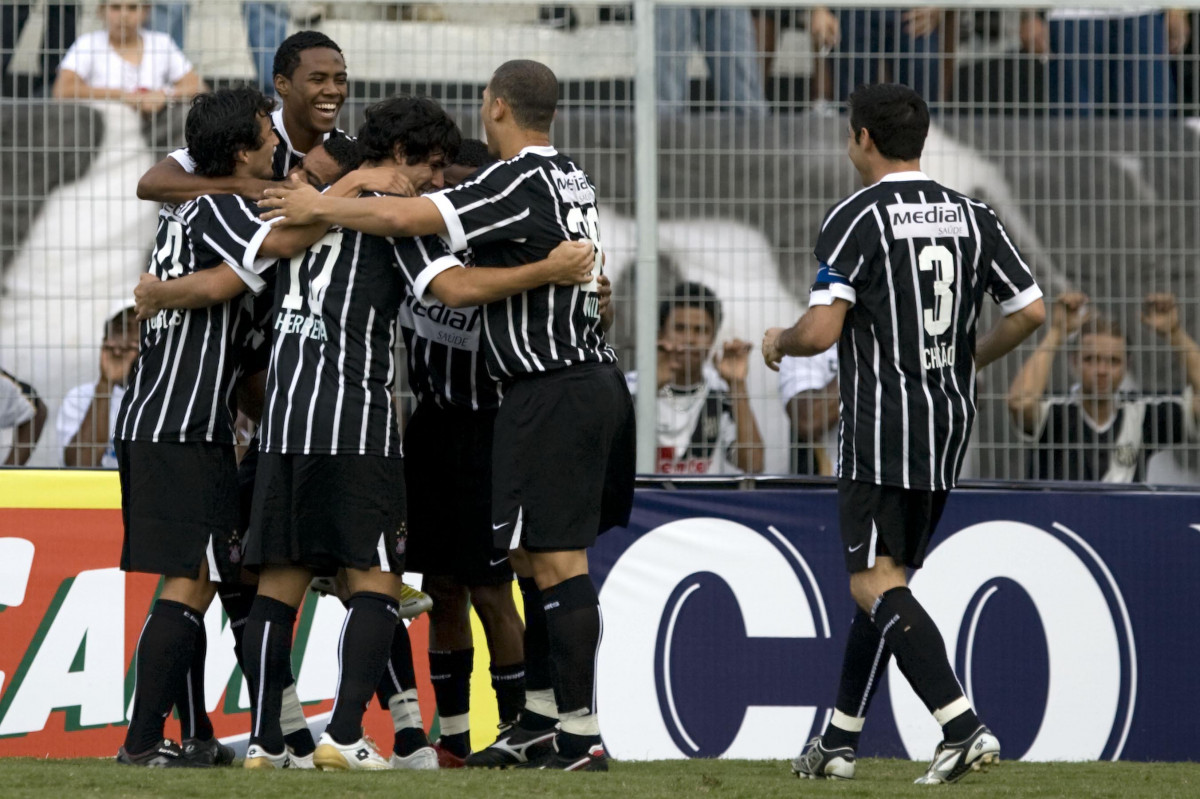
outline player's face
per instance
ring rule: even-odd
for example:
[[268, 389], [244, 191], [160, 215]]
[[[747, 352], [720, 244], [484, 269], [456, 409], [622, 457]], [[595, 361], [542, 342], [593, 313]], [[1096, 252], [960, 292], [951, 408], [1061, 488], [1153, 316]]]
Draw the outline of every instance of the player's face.
[[249, 172], [253, 177], [269, 181], [274, 175], [273, 159], [275, 147], [279, 144], [279, 140], [271, 124], [271, 120], [268, 115], [264, 114], [257, 117], [260, 128], [259, 133], [261, 144], [257, 149], [246, 152], [247, 163]]
[[445, 186], [445, 178], [446, 160], [443, 154], [435, 151], [431, 153], [429, 157], [415, 164], [408, 164], [404, 158], [397, 158], [397, 169], [411, 181], [418, 192], [423, 193], [439, 190]]
[[127, 388], [130, 373], [139, 353], [138, 331], [136, 326], [131, 322], [128, 331], [115, 333], [107, 337], [102, 344], [102, 357], [112, 363], [122, 376], [120, 380], [114, 382]]
[[682, 385], [697, 383], [702, 380], [702, 368], [712, 349], [716, 333], [711, 316], [702, 308], [682, 306], [671, 309], [659, 333], [660, 357], [670, 358], [675, 382]]
[[298, 174], [312, 186], [319, 189], [336, 182], [342, 175], [342, 168], [329, 154], [323, 145], [317, 145], [291, 170], [291, 174]]
[[341, 54], [331, 48], [317, 47], [300, 52], [300, 62], [290, 78], [277, 76], [275, 84], [289, 118], [306, 125], [314, 132], [327, 133], [335, 129], [337, 117], [348, 95], [348, 81], [345, 63]]
[[1112, 395], [1120, 385], [1126, 373], [1126, 348], [1124, 340], [1120, 337], [1101, 334], [1092, 334], [1081, 337], [1075, 365], [1079, 374], [1080, 387], [1084, 396], [1105, 397]]
[[144, 25], [146, 17], [146, 6], [142, 3], [106, 3], [102, 9], [103, 15], [110, 37], [122, 40], [128, 40], [136, 38], [138, 29]]

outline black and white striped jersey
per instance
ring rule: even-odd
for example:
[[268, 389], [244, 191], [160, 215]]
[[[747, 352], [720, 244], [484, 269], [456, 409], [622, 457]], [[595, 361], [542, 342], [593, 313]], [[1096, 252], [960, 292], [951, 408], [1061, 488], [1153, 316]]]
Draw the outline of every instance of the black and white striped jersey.
[[895, 173], [843, 200], [826, 215], [814, 250], [820, 265], [809, 304], [831, 304], [836, 297], [852, 302], [839, 343], [841, 476], [852, 480], [924, 490], [945, 490], [956, 484], [975, 416], [975, 365], [976, 328], [986, 290], [1008, 315], [1036, 301], [1042, 293], [996, 215], [988, 206], [944, 187], [919, 172]]
[[[501, 384], [492, 377], [487, 367], [483, 344], [483, 307], [448, 309], [432, 296], [425, 297], [427, 304], [423, 304], [411, 291], [406, 291], [399, 317], [407, 355], [410, 386], [420, 402], [433, 402], [442, 407], [459, 407], [474, 410], [493, 410], [498, 408], [503, 393]], [[456, 254], [464, 261], [470, 262], [470, 252]]]
[[[230, 301], [199, 310], [164, 310], [140, 325], [140, 351], [115, 423], [115, 439], [157, 442], [194, 442], [233, 443], [234, 385], [243, 368], [238, 353], [252, 329], [252, 296], [245, 294]], [[165, 206], [160, 210], [157, 238], [148, 269], [163, 281], [228, 263], [254, 293], [262, 291], [266, 284], [259, 275], [275, 261], [258, 257], [259, 249], [271, 226], [258, 220], [259, 208], [238, 196], [205, 196], [178, 206]]]
[[[430, 195], [444, 218], [452, 250], [472, 249], [477, 266], [511, 267], [540, 261], [563, 240], [591, 240], [596, 248], [595, 275], [600, 275], [602, 260], [596, 193], [587, 175], [569, 158], [548, 146], [524, 148], [515, 158], [485, 167], [469, 180], [450, 190]], [[494, 377], [504, 380], [553, 370], [584, 362], [616, 363], [616, 354], [606, 341], [600, 323], [596, 280], [586, 285], [569, 287], [543, 286], [486, 306], [484, 320], [488, 365]]]
[[267, 379], [264, 413], [260, 430], [262, 451], [283, 454], [355, 454], [400, 457], [401, 446], [392, 396], [398, 316], [406, 290], [420, 299], [437, 273], [461, 265], [438, 237], [388, 239], [334, 227], [326, 236], [301, 255], [277, 266], [272, 350]]

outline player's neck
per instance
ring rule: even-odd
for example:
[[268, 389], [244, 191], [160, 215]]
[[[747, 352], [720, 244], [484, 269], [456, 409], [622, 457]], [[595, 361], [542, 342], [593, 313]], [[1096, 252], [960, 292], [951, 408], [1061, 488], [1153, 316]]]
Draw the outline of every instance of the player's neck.
[[523, 150], [528, 147], [547, 147], [551, 146], [548, 134], [540, 131], [522, 130], [517, 130], [500, 142], [500, 159], [507, 160], [515, 157]]
[[887, 175], [909, 172], [921, 172], [919, 159], [903, 161], [884, 159], [877, 159], [868, 165], [866, 172], [860, 173], [865, 186], [872, 186], [884, 179]]
[[293, 150], [299, 153], [307, 153], [318, 144], [324, 140], [325, 133], [308, 128], [295, 118], [305, 112], [293, 112], [285, 105], [282, 116], [284, 129]]
[[1085, 414], [1095, 423], [1100, 426], [1106, 425], [1111, 419], [1115, 412], [1115, 402], [1112, 396], [1091, 396], [1082, 398], [1081, 403]]

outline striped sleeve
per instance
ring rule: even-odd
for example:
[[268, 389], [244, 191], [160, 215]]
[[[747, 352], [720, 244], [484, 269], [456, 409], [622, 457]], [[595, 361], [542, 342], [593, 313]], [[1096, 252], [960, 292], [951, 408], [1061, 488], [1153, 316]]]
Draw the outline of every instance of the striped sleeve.
[[558, 203], [550, 194], [538, 164], [526, 162], [519, 168], [519, 163], [499, 163], [485, 170], [477, 177], [452, 189], [428, 196], [436, 205], [446, 224], [451, 249], [457, 252], [470, 246], [531, 236], [543, 230], [535, 207], [542, 203], [548, 208]]
[[982, 206], [982, 213], [977, 212], [981, 228], [992, 233], [992, 256], [986, 272], [986, 290], [1000, 306], [1005, 315], [1014, 314], [1043, 296], [1028, 265], [1024, 262], [1002, 223], [990, 207]]
[[259, 258], [259, 250], [273, 223], [260, 221], [258, 208], [239, 197], [231, 195], [211, 195], [202, 197], [197, 201], [194, 213], [187, 218], [188, 234], [195, 245], [197, 254], [196, 269], [210, 268], [223, 263], [228, 264], [253, 293], [258, 294], [267, 286], [260, 274], [275, 263], [275, 259]]
[[424, 305], [430, 305], [438, 300], [428, 293], [428, 288], [433, 279], [446, 270], [463, 266], [462, 262], [450, 251], [445, 241], [438, 236], [425, 236], [418, 238], [402, 238], [392, 242], [397, 265], [412, 289], [414, 296]]

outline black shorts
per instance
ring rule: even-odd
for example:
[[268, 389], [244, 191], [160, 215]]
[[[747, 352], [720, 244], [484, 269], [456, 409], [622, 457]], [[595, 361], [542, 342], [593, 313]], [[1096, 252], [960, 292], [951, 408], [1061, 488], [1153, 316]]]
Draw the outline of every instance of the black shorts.
[[287, 455], [259, 452], [249, 529], [245, 543], [245, 565], [256, 570], [266, 565], [300, 565], [323, 575], [334, 574], [339, 567], [366, 569], [376, 566], [398, 574], [405, 569], [406, 528], [402, 459], [368, 455]]
[[448, 576], [467, 586], [499, 585], [513, 580], [507, 550], [493, 547], [491, 508], [493, 435], [496, 411], [443, 407], [429, 401], [420, 403], [405, 427], [404, 440], [406, 493], [408, 497], [408, 569], [425, 575]]
[[850, 573], [864, 571], [874, 565], [876, 555], [886, 555], [910, 568], [920, 568], [923, 563], [930, 538], [944, 509], [950, 491], [915, 490], [844, 479], [838, 480], [839, 518], [846, 565]]
[[237, 468], [233, 445], [200, 442], [149, 442], [116, 440], [115, 445], [121, 490], [124, 533], [121, 566], [124, 571], [153, 573], [171, 577], [198, 578], [202, 561], [208, 563], [210, 581], [236, 582], [240, 571], [241, 541], [236, 529], [238, 518]]
[[496, 547], [513, 548], [520, 544], [530, 551], [574, 550], [591, 546], [597, 535], [614, 526], [626, 526], [632, 509], [636, 462], [633, 405], [623, 375], [614, 364], [584, 364], [516, 380], [507, 387], [497, 418], [493, 457], [493, 528]]

